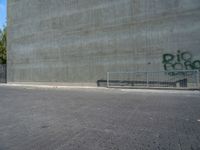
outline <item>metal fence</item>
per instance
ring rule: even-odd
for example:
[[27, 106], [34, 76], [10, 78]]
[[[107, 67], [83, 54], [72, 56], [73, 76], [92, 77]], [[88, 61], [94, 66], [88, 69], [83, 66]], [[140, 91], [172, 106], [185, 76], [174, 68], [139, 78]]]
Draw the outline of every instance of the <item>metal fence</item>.
[[200, 89], [200, 79], [199, 77], [200, 75], [198, 70], [184, 70], [182, 71], [178, 70], [180, 71], [175, 71], [171, 72], [167, 71], [151, 72], [108, 72], [107, 75], [107, 87], [111, 87], [128, 88], [163, 88], [182, 89]]
[[6, 78], [6, 73], [7, 69], [6, 71], [6, 65], [4, 64], [0, 64], [0, 83], [6, 83], [7, 79]]

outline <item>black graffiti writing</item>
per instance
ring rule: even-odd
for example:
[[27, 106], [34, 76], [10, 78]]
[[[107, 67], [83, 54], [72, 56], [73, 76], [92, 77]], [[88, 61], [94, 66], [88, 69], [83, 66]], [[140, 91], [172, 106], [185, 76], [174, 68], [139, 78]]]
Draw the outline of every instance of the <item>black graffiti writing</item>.
[[189, 52], [182, 52], [179, 50], [178, 49], [177, 54], [173, 55], [175, 54], [170, 54], [168, 53], [163, 55], [163, 60], [164, 70], [167, 71], [172, 71], [171, 75], [175, 75], [176, 74], [172, 72], [174, 71], [181, 70], [200, 70], [200, 60], [193, 60], [193, 55]]

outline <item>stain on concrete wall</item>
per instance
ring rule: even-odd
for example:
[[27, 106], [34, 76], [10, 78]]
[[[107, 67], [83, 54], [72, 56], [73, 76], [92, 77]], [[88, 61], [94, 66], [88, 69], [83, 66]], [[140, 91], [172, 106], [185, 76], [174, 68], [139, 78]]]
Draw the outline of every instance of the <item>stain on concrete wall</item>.
[[178, 49], [185, 51], [193, 55], [194, 60], [200, 60], [200, 47], [199, 43], [200, 39], [200, 0], [194, 0], [125, 0], [42, 0], [8, 0], [8, 82], [56, 82], [79, 83], [94, 83], [98, 80], [102, 80], [106, 79], [106, 72], [111, 71], [159, 71], [167, 69], [163, 67], [163, 54], [169, 54], [176, 55]]

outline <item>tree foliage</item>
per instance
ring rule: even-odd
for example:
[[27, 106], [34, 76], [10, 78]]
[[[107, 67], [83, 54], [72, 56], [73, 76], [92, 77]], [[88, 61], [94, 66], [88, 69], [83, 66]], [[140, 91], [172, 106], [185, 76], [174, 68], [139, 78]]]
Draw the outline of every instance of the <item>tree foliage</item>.
[[6, 49], [7, 45], [7, 30], [5, 26], [4, 29], [1, 30], [0, 28], [0, 64], [6, 64], [6, 60], [7, 56], [6, 57], [7, 47]]

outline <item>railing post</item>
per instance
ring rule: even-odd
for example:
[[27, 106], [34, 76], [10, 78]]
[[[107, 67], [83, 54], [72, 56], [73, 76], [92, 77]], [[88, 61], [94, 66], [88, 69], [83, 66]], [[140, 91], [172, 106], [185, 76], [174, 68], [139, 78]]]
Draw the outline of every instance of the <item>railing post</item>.
[[198, 69], [197, 72], [197, 88], [200, 89], [200, 73]]
[[147, 71], [146, 73], [147, 85], [148, 88], [149, 86], [149, 75]]
[[109, 88], [109, 80], [110, 76], [109, 78], [109, 72], [107, 72], [107, 88]]

